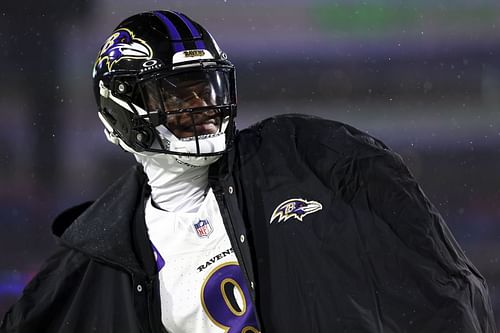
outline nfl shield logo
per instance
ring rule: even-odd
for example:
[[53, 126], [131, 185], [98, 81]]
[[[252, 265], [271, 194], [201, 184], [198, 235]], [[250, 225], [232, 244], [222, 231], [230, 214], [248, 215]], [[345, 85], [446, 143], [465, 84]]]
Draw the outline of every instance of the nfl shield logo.
[[199, 237], [207, 237], [212, 233], [213, 229], [208, 220], [199, 220], [199, 222], [194, 224], [195, 229]]

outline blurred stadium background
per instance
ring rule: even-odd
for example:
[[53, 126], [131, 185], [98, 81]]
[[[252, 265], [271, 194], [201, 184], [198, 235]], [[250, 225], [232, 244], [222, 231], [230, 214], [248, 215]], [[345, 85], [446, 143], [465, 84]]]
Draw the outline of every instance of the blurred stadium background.
[[23, 2], [3, 1], [0, 7], [0, 106], [1, 110], [0, 133], [1, 150], [0, 155], [0, 317], [55, 247], [50, 231], [51, 220], [64, 208], [94, 198], [133, 163], [132, 157], [106, 142], [97, 115], [91, 88], [91, 69], [97, 52], [104, 40], [118, 22], [136, 12], [154, 9], [172, 9], [184, 12], [207, 27], [237, 66], [240, 104], [238, 122], [240, 128], [274, 114], [287, 113], [307, 113], [347, 122], [381, 139], [401, 154], [431, 200], [438, 208], [469, 257], [487, 279], [498, 322], [500, 312], [500, 1], [426, 0], [414, 1], [298, 0], [136, 1], [48, 0]]

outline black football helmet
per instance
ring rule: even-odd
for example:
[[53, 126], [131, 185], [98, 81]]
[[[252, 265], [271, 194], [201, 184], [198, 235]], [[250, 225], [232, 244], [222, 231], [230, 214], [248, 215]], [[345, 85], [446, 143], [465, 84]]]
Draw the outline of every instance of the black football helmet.
[[236, 101], [235, 69], [207, 30], [184, 14], [171, 11], [153, 11], [135, 15], [123, 21], [106, 40], [99, 53], [93, 69], [94, 91], [99, 110], [99, 117], [105, 126], [105, 131], [109, 140], [129, 151], [173, 154], [183, 156], [212, 156], [221, 154], [231, 146], [235, 131]]

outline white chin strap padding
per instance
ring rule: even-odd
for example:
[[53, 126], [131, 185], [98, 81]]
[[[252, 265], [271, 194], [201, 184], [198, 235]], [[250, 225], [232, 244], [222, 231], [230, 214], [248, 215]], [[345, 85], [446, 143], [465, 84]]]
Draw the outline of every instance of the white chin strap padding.
[[[199, 153], [211, 153], [222, 152], [226, 149], [225, 137], [225, 133], [221, 133], [214, 136], [203, 138], [199, 138], [198, 142], [199, 146]], [[171, 143], [171, 150], [179, 152], [197, 153], [197, 148], [196, 141], [194, 138], [187, 140], [176, 140]]]
[[[164, 126], [158, 126], [157, 129], [159, 133], [163, 140], [168, 141], [169, 150], [175, 152], [198, 154], [197, 147], [195, 138], [183, 139], [179, 139]], [[219, 134], [211, 135], [206, 137], [202, 137], [198, 139], [199, 147], [199, 152], [204, 154], [208, 153], [212, 153], [223, 152], [226, 148], [226, 139], [224, 133], [217, 133]]]

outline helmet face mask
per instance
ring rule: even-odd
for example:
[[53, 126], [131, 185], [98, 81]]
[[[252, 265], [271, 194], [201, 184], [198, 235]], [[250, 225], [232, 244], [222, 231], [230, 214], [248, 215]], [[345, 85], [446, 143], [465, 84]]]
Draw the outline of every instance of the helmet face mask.
[[[182, 14], [162, 11], [138, 14], [122, 22], [108, 39], [101, 50], [94, 68], [94, 84], [100, 117], [106, 128], [108, 139], [133, 152], [147, 152], [201, 157], [220, 155], [231, 147], [234, 133], [234, 118], [236, 114], [236, 89], [234, 67], [226, 58], [208, 32]], [[185, 38], [186, 42], [181, 39], [172, 40], [172, 29], [180, 31], [183, 26], [188, 26], [190, 35]], [[202, 46], [206, 48], [185, 50], [185, 46], [193, 44], [194, 39], [196, 48]], [[184, 43], [182, 51], [179, 43]], [[163, 31], [157, 26], [163, 26]], [[173, 27], [174, 22], [178, 28]]]

